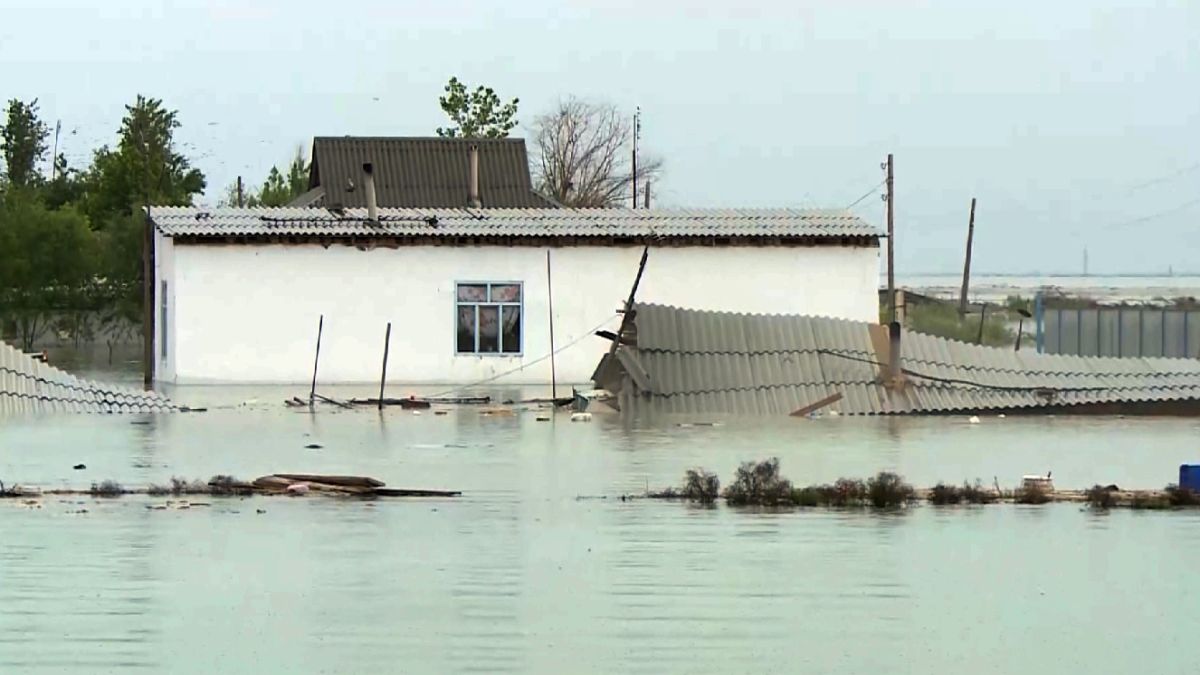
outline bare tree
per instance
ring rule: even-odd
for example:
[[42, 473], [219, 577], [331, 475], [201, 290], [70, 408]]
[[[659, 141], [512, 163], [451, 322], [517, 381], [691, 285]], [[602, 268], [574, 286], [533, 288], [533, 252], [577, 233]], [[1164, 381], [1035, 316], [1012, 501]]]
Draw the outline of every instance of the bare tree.
[[[555, 112], [535, 118], [532, 131], [540, 154], [533, 167], [538, 190], [565, 206], [583, 208], [619, 206], [630, 202], [632, 185], [632, 119], [612, 105], [573, 98], [560, 102]], [[662, 160], [639, 155], [636, 176], [640, 192], [648, 180], [661, 175]]]

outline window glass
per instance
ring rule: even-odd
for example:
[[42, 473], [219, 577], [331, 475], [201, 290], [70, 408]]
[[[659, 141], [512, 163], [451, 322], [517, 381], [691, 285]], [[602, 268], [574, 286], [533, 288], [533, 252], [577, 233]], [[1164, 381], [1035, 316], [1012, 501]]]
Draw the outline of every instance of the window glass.
[[500, 351], [499, 340], [500, 336], [499, 325], [499, 307], [495, 305], [479, 305], [478, 310], [478, 352], [483, 353], [494, 353]]
[[519, 302], [521, 299], [521, 286], [514, 284], [495, 284], [490, 286], [490, 300], [493, 302]]
[[487, 302], [487, 284], [459, 284], [457, 292], [457, 299], [461, 302]]
[[475, 318], [476, 310], [475, 306], [458, 306], [457, 331], [457, 352], [471, 353], [475, 352], [475, 337], [476, 325]]
[[503, 306], [501, 310], [502, 324], [502, 352], [507, 353], [521, 353], [521, 306]]

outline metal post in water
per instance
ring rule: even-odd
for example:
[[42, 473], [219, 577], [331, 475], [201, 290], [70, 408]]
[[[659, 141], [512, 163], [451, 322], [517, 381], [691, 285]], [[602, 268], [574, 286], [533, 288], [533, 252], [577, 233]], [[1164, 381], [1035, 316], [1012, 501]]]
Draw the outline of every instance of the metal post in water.
[[382, 368], [379, 395], [378, 409], [382, 411], [384, 404], [384, 394], [387, 371], [387, 367], [390, 343], [390, 335], [392, 324], [388, 322], [385, 335], [385, 348], [383, 354]]
[[318, 369], [321, 339], [323, 330], [323, 313], [319, 319], [318, 335], [316, 345], [316, 350], [313, 369], [312, 384], [310, 390], [310, 407], [315, 400], [315, 387]]

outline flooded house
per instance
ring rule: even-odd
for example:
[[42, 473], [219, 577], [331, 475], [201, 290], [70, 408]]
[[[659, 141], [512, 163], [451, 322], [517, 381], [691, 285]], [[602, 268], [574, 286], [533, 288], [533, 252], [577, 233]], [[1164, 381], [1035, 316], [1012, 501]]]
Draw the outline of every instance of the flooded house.
[[[322, 382], [378, 382], [387, 323], [392, 324], [388, 378], [392, 382], [465, 384], [498, 377], [503, 384], [550, 384], [580, 384], [588, 381], [607, 345], [593, 333], [616, 328], [646, 243], [654, 248], [640, 291], [663, 302], [711, 309], [823, 315], [861, 321], [876, 320], [880, 232], [845, 210], [751, 209], [697, 210], [567, 209], [550, 206], [532, 192], [523, 145], [488, 146], [486, 142], [363, 144], [332, 149], [314, 144], [313, 188], [298, 205], [278, 208], [151, 207], [154, 246], [154, 376], [160, 382], [292, 383], [310, 380], [319, 321], [324, 317], [319, 374]], [[444, 173], [445, 190], [429, 183], [435, 170]], [[502, 161], [485, 159], [494, 151], [519, 155]]]

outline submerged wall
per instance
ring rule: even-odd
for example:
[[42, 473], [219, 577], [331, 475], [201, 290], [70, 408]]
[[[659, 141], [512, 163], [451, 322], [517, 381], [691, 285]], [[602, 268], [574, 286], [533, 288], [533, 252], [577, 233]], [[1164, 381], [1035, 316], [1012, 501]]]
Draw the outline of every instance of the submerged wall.
[[[550, 378], [546, 248], [486, 246], [419, 246], [367, 250], [336, 244], [326, 248], [318, 244], [174, 244], [161, 240], [160, 274], [167, 283], [167, 326], [157, 328], [158, 379], [184, 384], [213, 382], [298, 383], [310, 380], [319, 315], [325, 315], [319, 378], [324, 382], [377, 382], [386, 322], [393, 322], [388, 381], [414, 383], [472, 383], [524, 365], [524, 369], [500, 380], [507, 384], [549, 384]], [[705, 309], [763, 313], [813, 314], [877, 322], [878, 247], [653, 247], [638, 298], [643, 301]], [[608, 342], [589, 335], [599, 327], [614, 328], [635, 275], [642, 250], [641, 246], [551, 248], [556, 347], [579, 341], [556, 356], [559, 383], [586, 383]], [[461, 355], [456, 353], [455, 282], [519, 282], [523, 284], [523, 335], [520, 355]]]

